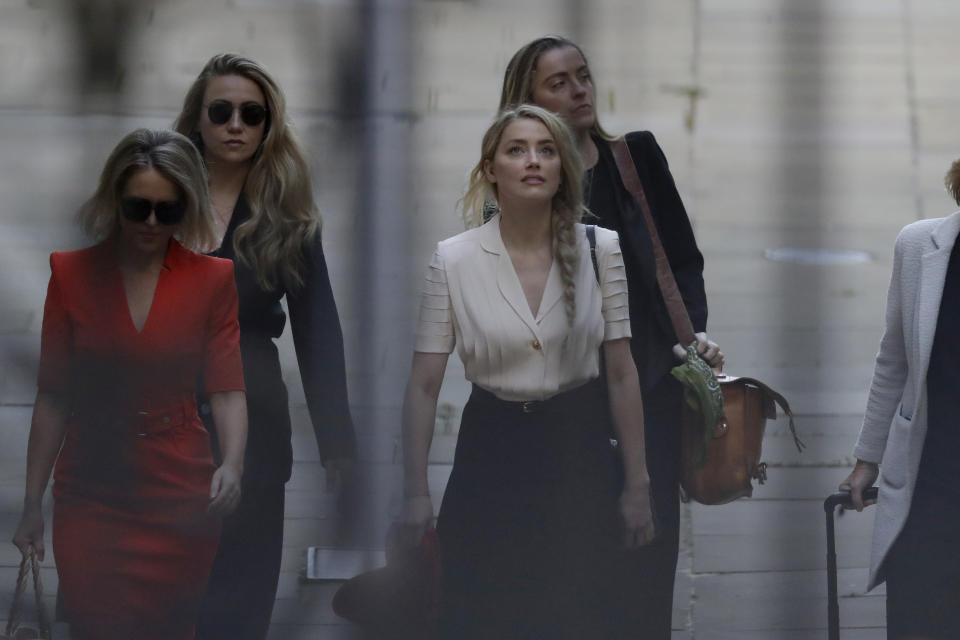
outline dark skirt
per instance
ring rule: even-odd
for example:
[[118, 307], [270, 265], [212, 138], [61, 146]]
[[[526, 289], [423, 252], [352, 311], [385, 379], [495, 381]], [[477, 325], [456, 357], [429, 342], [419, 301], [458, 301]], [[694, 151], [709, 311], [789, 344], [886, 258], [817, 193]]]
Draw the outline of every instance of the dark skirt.
[[595, 381], [541, 402], [505, 402], [476, 385], [464, 410], [454, 464], [437, 523], [443, 551], [443, 597], [440, 624], [443, 638], [563, 638], [612, 637], [611, 601], [616, 581], [611, 578], [621, 549], [621, 528], [617, 504], [622, 481], [617, 451], [611, 446], [609, 416], [602, 385]]
[[919, 486], [914, 494], [910, 513], [903, 529], [889, 552], [884, 566], [887, 586], [887, 621], [889, 638], [896, 638], [902, 635], [916, 635], [935, 638], [960, 638], [960, 496], [951, 491], [929, 486]]

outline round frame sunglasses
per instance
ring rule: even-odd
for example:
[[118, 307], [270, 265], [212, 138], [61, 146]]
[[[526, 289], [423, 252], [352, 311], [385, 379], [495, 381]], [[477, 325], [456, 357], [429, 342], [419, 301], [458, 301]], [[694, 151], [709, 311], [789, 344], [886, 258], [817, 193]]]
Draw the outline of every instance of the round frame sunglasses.
[[148, 220], [152, 212], [155, 216], [157, 221], [160, 225], [171, 226], [178, 224], [184, 219], [187, 208], [186, 204], [178, 201], [168, 202], [152, 202], [144, 198], [128, 197], [120, 200], [121, 214], [126, 220], [137, 223], [142, 223]]
[[206, 105], [208, 118], [211, 123], [215, 125], [222, 125], [227, 123], [233, 115], [235, 108], [239, 110], [240, 117], [243, 123], [248, 126], [253, 127], [257, 126], [264, 122], [267, 116], [267, 112], [266, 108], [258, 103], [250, 101], [236, 106], [229, 101], [220, 99], [221, 100], [215, 100]]

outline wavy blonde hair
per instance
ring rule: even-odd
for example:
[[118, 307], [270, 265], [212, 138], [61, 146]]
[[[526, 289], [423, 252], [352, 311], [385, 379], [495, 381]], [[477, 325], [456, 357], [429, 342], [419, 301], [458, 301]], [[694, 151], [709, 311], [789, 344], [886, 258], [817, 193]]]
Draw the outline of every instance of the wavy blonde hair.
[[[499, 108], [501, 110], [524, 103], [533, 103], [533, 91], [538, 61], [541, 55], [552, 50], [564, 48], [575, 48], [579, 53], [589, 69], [589, 64], [583, 50], [571, 40], [559, 35], [547, 35], [530, 42], [515, 53], [507, 65], [504, 75]], [[612, 136], [604, 130], [596, 117], [591, 128], [591, 134], [605, 140], [614, 140]]]
[[556, 146], [561, 165], [561, 177], [559, 187], [552, 199], [552, 213], [553, 247], [554, 255], [559, 258], [568, 322], [572, 324], [575, 313], [575, 275], [579, 264], [580, 256], [574, 225], [581, 220], [586, 211], [583, 201], [582, 188], [583, 163], [570, 129], [560, 117], [542, 108], [527, 103], [501, 111], [483, 136], [481, 147], [481, 158], [470, 173], [469, 185], [459, 204], [467, 228], [479, 226], [487, 221], [489, 211], [497, 209], [497, 186], [487, 179], [484, 169], [488, 162], [492, 162], [504, 132], [511, 123], [521, 118], [536, 119], [546, 127]]
[[244, 188], [251, 213], [251, 217], [234, 231], [233, 244], [237, 257], [253, 270], [258, 284], [265, 289], [271, 289], [282, 283], [289, 290], [298, 290], [303, 284], [303, 250], [320, 230], [321, 220], [313, 195], [309, 172], [304, 153], [287, 119], [284, 93], [263, 66], [238, 54], [224, 53], [212, 56], [186, 94], [181, 112], [174, 125], [176, 130], [188, 136], [203, 152], [203, 144], [199, 131], [205, 91], [211, 78], [232, 75], [244, 77], [257, 84], [266, 99], [267, 118], [263, 140], [254, 155]]
[[173, 131], [141, 128], [129, 133], [118, 143], [109, 156], [100, 175], [98, 187], [93, 195], [78, 210], [78, 219], [85, 232], [98, 243], [119, 233], [120, 202], [128, 180], [137, 172], [150, 168], [154, 169], [175, 185], [187, 208], [183, 220], [179, 223], [175, 236], [188, 250], [201, 251], [211, 248], [215, 237], [207, 183], [207, 174], [200, 154], [188, 138]]

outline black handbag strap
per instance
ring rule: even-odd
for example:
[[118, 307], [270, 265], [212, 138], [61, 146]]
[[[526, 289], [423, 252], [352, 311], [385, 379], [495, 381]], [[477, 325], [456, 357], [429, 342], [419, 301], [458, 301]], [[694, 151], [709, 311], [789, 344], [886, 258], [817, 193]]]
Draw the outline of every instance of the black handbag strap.
[[586, 225], [586, 235], [588, 240], [593, 268], [598, 285], [601, 284], [596, 252], [596, 225]]
[[[602, 286], [600, 278], [599, 270], [596, 251], [596, 225], [586, 225], [586, 235], [589, 243], [591, 259], [598, 287], [600, 290], [602, 300]], [[600, 377], [604, 379], [606, 374], [605, 367], [605, 354], [602, 345], [599, 350], [599, 357]], [[612, 437], [611, 442], [616, 441]]]

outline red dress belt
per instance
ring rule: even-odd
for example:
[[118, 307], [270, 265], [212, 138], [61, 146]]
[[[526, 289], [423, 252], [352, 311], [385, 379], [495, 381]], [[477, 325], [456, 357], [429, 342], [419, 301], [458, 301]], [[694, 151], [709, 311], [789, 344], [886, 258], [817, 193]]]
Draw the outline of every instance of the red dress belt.
[[180, 404], [160, 409], [139, 410], [132, 413], [121, 414], [99, 411], [88, 412], [80, 410], [73, 413], [72, 418], [90, 424], [95, 424], [99, 427], [104, 426], [114, 430], [130, 432], [137, 437], [144, 437], [164, 432], [172, 428], [189, 422], [197, 417], [197, 407], [195, 399], [191, 398]]
[[189, 407], [183, 405], [161, 410], [155, 410], [139, 411], [134, 414], [131, 424], [135, 431], [136, 436], [143, 437], [165, 431], [176, 426], [184, 424], [197, 416], [196, 403], [192, 402]]

